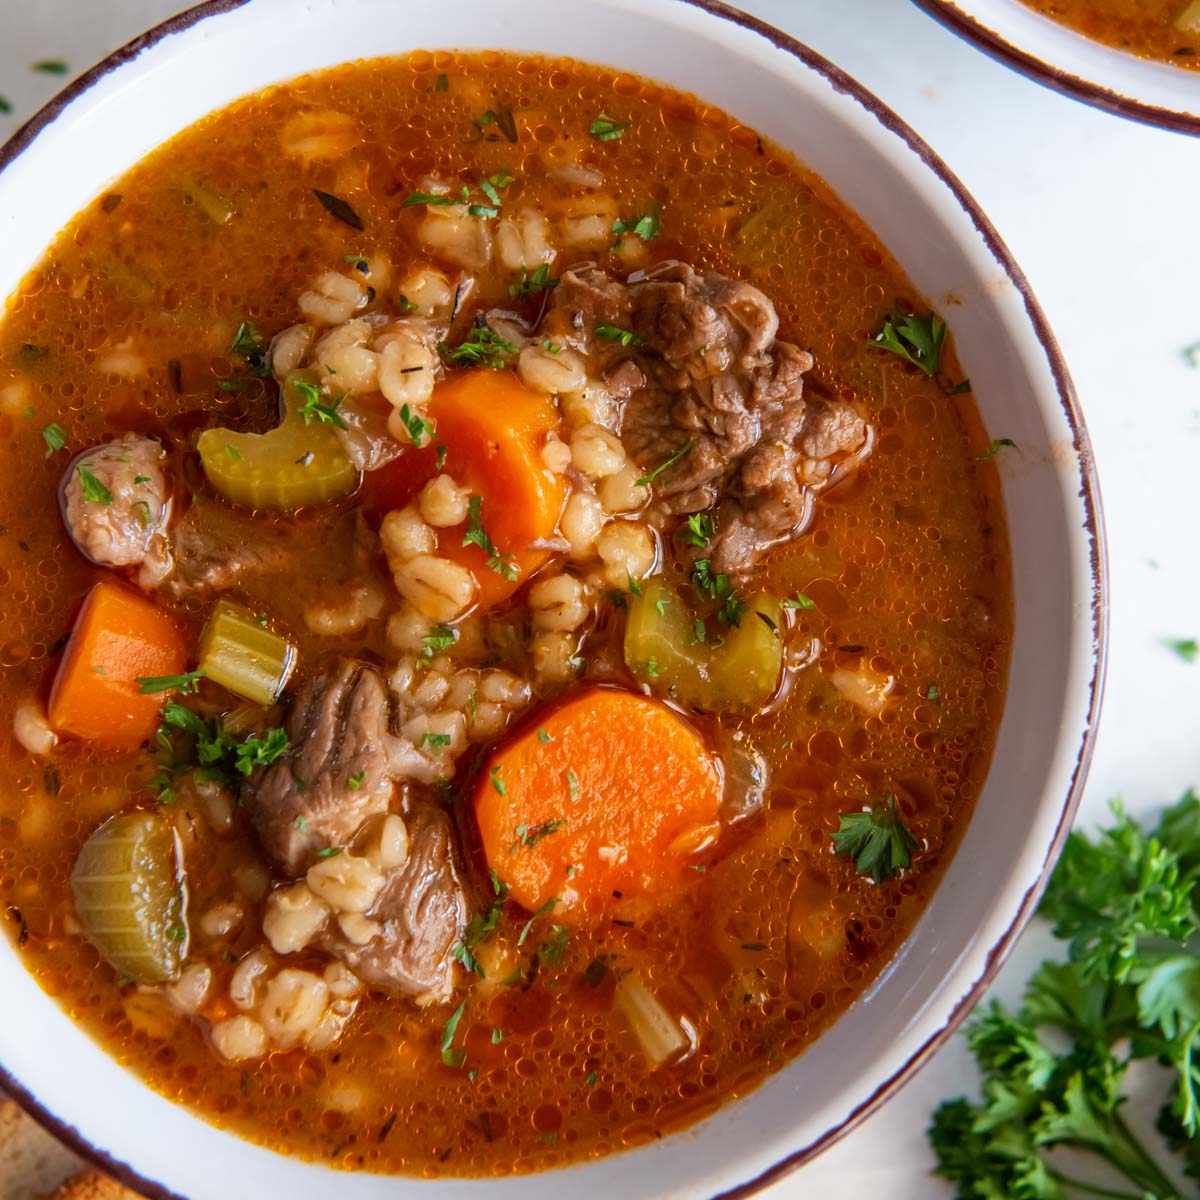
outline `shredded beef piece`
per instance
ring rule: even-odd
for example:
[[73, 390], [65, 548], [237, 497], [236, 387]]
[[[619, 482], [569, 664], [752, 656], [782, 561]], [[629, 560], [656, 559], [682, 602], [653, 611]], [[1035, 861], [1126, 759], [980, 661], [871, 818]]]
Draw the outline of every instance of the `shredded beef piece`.
[[289, 748], [260, 778], [248, 781], [241, 797], [267, 855], [282, 874], [291, 879], [303, 873], [322, 849], [347, 846], [366, 818], [387, 812], [394, 791], [388, 695], [383, 679], [372, 667], [342, 659], [331, 674], [308, 681], [297, 697], [287, 724]]
[[[166, 532], [171, 513], [170, 489], [165, 476], [166, 451], [157, 440], [137, 433], [131, 433], [87, 450], [73, 460], [60, 485], [60, 506], [66, 528], [81, 553], [97, 565], [138, 568], [136, 580], [144, 589], [158, 586], [172, 570], [171, 549]], [[87, 486], [101, 498], [86, 499], [83, 471], [97, 482]]]
[[458, 864], [453, 830], [445, 813], [431, 802], [415, 806], [406, 816], [410, 849], [403, 865], [391, 871], [380, 895], [366, 916], [380, 925], [380, 932], [363, 945], [354, 944], [335, 928], [324, 936], [322, 947], [337, 955], [364, 982], [387, 990], [412, 995], [422, 1004], [447, 999], [453, 990], [453, 947], [461, 939], [470, 910]]
[[[653, 470], [688, 445], [689, 451], [655, 480], [651, 518], [659, 521], [716, 507], [718, 535], [705, 551], [715, 572], [743, 575], [768, 548], [799, 535], [810, 519], [815, 493], [838, 477], [838, 468], [869, 448], [870, 428], [853, 406], [838, 399], [804, 393], [804, 374], [812, 367], [812, 355], [777, 338], [778, 318], [773, 303], [755, 286], [714, 273], [701, 274], [683, 263], [668, 263], [652, 271], [635, 273], [625, 285], [594, 269], [564, 272], [547, 318], [548, 327], [580, 349], [599, 357], [606, 386], [623, 407], [620, 434], [628, 452], [644, 469]], [[597, 324], [612, 324], [637, 336], [630, 348], [594, 337]]]

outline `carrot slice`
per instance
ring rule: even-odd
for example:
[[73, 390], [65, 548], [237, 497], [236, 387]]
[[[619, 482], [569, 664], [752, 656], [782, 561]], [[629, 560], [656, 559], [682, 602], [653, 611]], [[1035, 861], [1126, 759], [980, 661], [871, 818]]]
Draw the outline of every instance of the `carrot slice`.
[[437, 554], [471, 568], [477, 578], [479, 607], [486, 609], [506, 599], [548, 559], [549, 551], [532, 546], [541, 539], [553, 538], [566, 493], [564, 481], [545, 468], [539, 455], [548, 435], [559, 427], [560, 417], [553, 403], [524, 386], [513, 372], [483, 369], [461, 370], [436, 388], [427, 413], [436, 431], [429, 447], [408, 451], [395, 462], [368, 477], [365, 500], [373, 508], [403, 507], [437, 471], [438, 446], [445, 446], [444, 471], [481, 498], [481, 523], [493, 542], [516, 570], [515, 580], [488, 566], [489, 555], [475, 543], [463, 545], [467, 524], [438, 530]]
[[555, 919], [612, 905], [616, 891], [623, 899], [650, 892], [660, 892], [679, 882], [696, 855], [717, 837], [722, 773], [697, 732], [670, 709], [645, 697], [610, 688], [594, 687], [577, 693], [501, 747], [486, 762], [475, 791], [475, 810], [487, 863], [510, 887], [510, 896], [533, 912], [553, 901]]
[[49, 723], [57, 730], [126, 750], [153, 736], [164, 696], [140, 694], [136, 679], [181, 674], [186, 666], [186, 646], [182, 629], [171, 616], [141, 595], [120, 584], [106, 581], [94, 585], [79, 612], [52, 687], [49, 706]]

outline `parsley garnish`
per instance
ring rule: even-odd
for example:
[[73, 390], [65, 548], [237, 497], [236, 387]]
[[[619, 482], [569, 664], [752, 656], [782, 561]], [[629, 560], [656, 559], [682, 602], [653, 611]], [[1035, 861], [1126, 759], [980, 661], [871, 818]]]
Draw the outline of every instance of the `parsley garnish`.
[[646, 242], [661, 234], [661, 210], [656, 209], [651, 212], [626, 219], [616, 219], [611, 228], [611, 232], [618, 237], [626, 233], [632, 233]]
[[270, 765], [288, 749], [288, 739], [283, 728], [271, 728], [263, 737], [251, 736], [240, 741], [225, 729], [221, 716], [206, 720], [177, 701], [170, 700], [163, 706], [161, 723], [156, 733], [159, 772], [148, 782], [162, 803], [171, 803], [176, 797], [175, 783], [178, 778], [193, 775], [200, 781], [216, 781], [232, 786], [237, 784], [240, 776], [249, 776], [256, 767]]
[[712, 574], [709, 559], [700, 559], [693, 565], [692, 582], [697, 594], [704, 598], [719, 601], [717, 617], [725, 624], [734, 627], [739, 627], [741, 618], [749, 605], [736, 594], [729, 576], [725, 574]]
[[924, 698], [931, 701], [936, 700], [940, 694], [941, 688], [935, 684], [929, 686], [924, 693]]
[[80, 464], [76, 469], [82, 485], [83, 496], [84, 502], [111, 505], [113, 501], [112, 493], [88, 468], [87, 464]]
[[601, 323], [596, 326], [594, 331], [597, 336], [604, 340], [617, 342], [626, 347], [641, 347], [647, 344], [645, 339], [634, 332], [617, 327], [610, 324]]
[[67, 440], [66, 431], [58, 423], [52, 423], [43, 429], [42, 436], [47, 448], [44, 458], [48, 459], [57, 451], [63, 449]]
[[[1029, 1195], [1030, 1200], [1056, 1200], [1078, 1194], [1169, 1198], [1192, 1194], [1173, 1183], [1124, 1117], [1126, 1073], [1135, 1060], [1155, 1060], [1169, 1072], [1170, 1083], [1156, 1124], [1168, 1147], [1182, 1157], [1172, 1165], [1193, 1179], [1200, 1173], [1200, 1072], [1196, 1069], [1200, 964], [1196, 949], [1200, 923], [1195, 890], [1200, 840], [1200, 798], [1190, 792], [1165, 814], [1151, 837], [1114, 805], [1115, 823], [1096, 839], [1072, 832], [1041, 905], [1041, 915], [1054, 923], [1054, 935], [1067, 944], [1068, 962], [1055, 955], [1035, 971], [1016, 1012], [996, 1002], [978, 1014], [968, 1028], [968, 1042], [983, 1077], [982, 1101], [953, 1100], [935, 1112], [929, 1136], [939, 1160], [938, 1173], [958, 1183], [960, 1197]], [[1119, 1173], [1129, 1186], [1107, 1181], [1102, 1188], [1063, 1173], [1071, 1168], [1098, 1179], [1081, 1150], [1102, 1161], [1106, 1174]], [[1070, 1158], [1054, 1153], [1058, 1147], [1071, 1147]]]
[[657, 679], [659, 672], [659, 667], [656, 657], [652, 656], [644, 662], [644, 670], [647, 677], [651, 679]]
[[812, 610], [816, 608], [815, 602], [805, 594], [798, 591], [794, 597], [790, 597], [782, 601], [782, 608], [787, 609]]
[[466, 1007], [465, 999], [455, 1010], [444, 1026], [443, 1034], [441, 1042], [441, 1058], [445, 1065], [456, 1068], [461, 1067], [465, 1059], [465, 1051], [454, 1048], [453, 1043], [459, 1023]]
[[226, 444], [224, 448], [226, 455], [233, 461], [240, 461], [242, 456], [238, 450], [230, 444]]
[[538, 727], [537, 732], [537, 736], [540, 743], [545, 744], [549, 743], [551, 740], [549, 733], [542, 727]]
[[629, 121], [619, 121], [602, 113], [590, 123], [589, 133], [600, 141], [605, 142], [620, 139], [631, 124]]
[[1016, 448], [1016, 443], [1012, 439], [1006, 438], [994, 439], [990, 442], [988, 450], [982, 455], [976, 457], [976, 461], [986, 462], [994, 458], [1002, 447]]
[[519, 575], [519, 569], [514, 563], [512, 554], [500, 552], [481, 522], [482, 497], [473, 494], [470, 499], [467, 528], [462, 541], [462, 546], [477, 545], [488, 557], [486, 566], [510, 582], [516, 581]]
[[569, 940], [569, 930], [564, 926], [554, 924], [551, 928], [551, 937], [540, 945], [537, 952], [538, 960], [543, 964], [549, 966], [557, 966], [562, 963]]
[[430, 748], [435, 754], [440, 756], [443, 750], [451, 744], [453, 738], [448, 734], [443, 734], [427, 731], [422, 736], [420, 746]]
[[567, 783], [569, 795], [572, 802], [577, 802], [579, 798], [579, 786], [577, 777], [574, 772], [569, 769], [565, 771], [565, 778]]
[[504, 782], [500, 777], [500, 772], [501, 768], [497, 765], [492, 768], [489, 776], [493, 787], [498, 794], [503, 798], [506, 794], [506, 787]]
[[457, 634], [452, 626], [445, 624], [433, 625], [428, 635], [423, 636], [421, 640], [425, 648], [423, 652], [424, 657], [431, 658], [450, 649], [456, 640]]
[[64, 60], [58, 59], [51, 59], [35, 62], [32, 66], [32, 70], [39, 73], [55, 75], [65, 75], [69, 70], [68, 64]]
[[465, 928], [462, 939], [454, 948], [454, 958], [467, 969], [484, 978], [484, 970], [472, 952], [482, 942], [495, 930], [510, 886], [505, 882], [501, 881], [494, 870], [490, 870], [494, 899], [487, 913], [474, 915]]
[[350, 791], [358, 791], [366, 780], [368, 774], [366, 770], [361, 770], [347, 777], [347, 785]]
[[449, 89], [449, 79], [447, 74], [443, 73], [439, 73], [436, 78], [434, 83], [429, 90], [435, 92], [447, 92]]
[[262, 348], [264, 340], [254, 324], [248, 321], [243, 321], [239, 325], [230, 343], [230, 352], [245, 357], [253, 373], [263, 377], [270, 375], [271, 371]]
[[509, 287], [510, 297], [514, 299], [526, 299], [534, 293], [552, 289], [558, 286], [560, 280], [549, 278], [549, 264], [543, 263], [530, 274], [525, 266], [521, 267], [520, 279]]
[[693, 439], [688, 439], [664, 461], [657, 467], [635, 481], [635, 486], [647, 487], [661, 474], [692, 451], [694, 444]]
[[1196, 639], [1172, 639], [1166, 643], [1180, 658], [1189, 663], [1195, 663], [1200, 653], [1200, 647]]
[[715, 520], [711, 515], [702, 513], [692, 515], [687, 518], [685, 525], [679, 532], [679, 539], [685, 543], [701, 548], [706, 547], [715, 535]]
[[503, 1035], [502, 1030], [498, 1027], [493, 1027], [491, 1038], [491, 1042], [493, 1045], [500, 1044], [503, 1039]]
[[317, 385], [299, 380], [292, 385], [304, 400], [298, 411], [308, 425], [315, 416], [320, 423], [331, 424], [345, 431], [348, 427], [337, 411], [344, 397], [338, 398], [328, 405], [322, 402], [322, 392]]
[[564, 827], [566, 823], [565, 819], [551, 819], [537, 825], [519, 824], [515, 829], [516, 837], [509, 852], [514, 854], [519, 847], [533, 848], [544, 838], [557, 832]]
[[508, 141], [514, 143], [518, 142], [518, 134], [513, 113], [509, 107], [498, 111], [489, 109], [474, 119], [474, 123], [481, 131], [493, 124], [497, 126]]
[[934, 312], [924, 316], [909, 313], [893, 322], [886, 321], [880, 333], [872, 340], [871, 345], [888, 350], [916, 366], [927, 375], [932, 377], [940, 369], [940, 360], [946, 333], [946, 324]]
[[401, 406], [399, 412], [400, 418], [406, 429], [414, 446], [421, 449], [435, 433], [435, 425], [421, 416], [411, 411], [410, 406], [406, 403]]
[[343, 848], [339, 846], [331, 846], [319, 850], [315, 856], [319, 859], [327, 859], [335, 857], [342, 853]]
[[859, 812], [845, 813], [839, 817], [839, 828], [833, 835], [835, 853], [849, 853], [854, 859], [857, 874], [869, 874], [876, 884], [892, 878], [911, 863], [911, 854], [919, 845], [904, 825], [896, 807], [894, 796], [889, 796], [883, 805]]
[[560, 902], [560, 897], [551, 897], [533, 914], [523, 927], [517, 943], [519, 947], [524, 944], [532, 927], [536, 921], [550, 913]]
[[443, 360], [452, 365], [463, 366], [486, 366], [493, 369], [501, 369], [506, 366], [506, 355], [516, 354], [517, 348], [485, 325], [475, 327], [468, 338], [454, 348], [445, 343], [440, 343], [438, 348]]
[[170, 691], [188, 695], [197, 691], [199, 680], [207, 675], [203, 668], [179, 675], [155, 677], [137, 677], [134, 681], [138, 686], [139, 695], [156, 694]]

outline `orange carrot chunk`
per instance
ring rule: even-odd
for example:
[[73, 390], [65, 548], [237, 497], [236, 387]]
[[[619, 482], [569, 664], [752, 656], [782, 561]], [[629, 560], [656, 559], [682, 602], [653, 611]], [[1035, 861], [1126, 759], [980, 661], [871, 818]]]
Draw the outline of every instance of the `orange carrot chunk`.
[[670, 709], [648, 698], [611, 688], [595, 687], [579, 691], [498, 749], [485, 764], [475, 791], [475, 811], [488, 866], [510, 885], [510, 897], [534, 913], [551, 902], [555, 920], [598, 911], [620, 899], [667, 891], [679, 883], [699, 852], [716, 840], [722, 783], [719, 767], [697, 732]]
[[436, 430], [422, 450], [410, 449], [389, 466], [369, 475], [365, 486], [368, 505], [385, 510], [403, 506], [437, 473], [439, 457], [445, 472], [479, 498], [479, 522], [498, 552], [495, 556], [482, 549], [480, 536], [464, 545], [469, 523], [437, 530], [437, 554], [471, 568], [478, 582], [477, 600], [481, 611], [505, 600], [548, 560], [549, 551], [534, 544], [554, 536], [565, 498], [564, 481], [545, 467], [540, 456], [548, 435], [558, 429], [561, 420], [555, 407], [543, 396], [528, 389], [512, 371], [481, 368], [456, 372], [436, 388], [426, 414]]
[[136, 679], [182, 674], [187, 661], [184, 634], [177, 621], [146, 598], [123, 585], [106, 581], [94, 585], [79, 612], [52, 687], [48, 719], [55, 730], [127, 750], [153, 736], [164, 697], [160, 694], [141, 694]]

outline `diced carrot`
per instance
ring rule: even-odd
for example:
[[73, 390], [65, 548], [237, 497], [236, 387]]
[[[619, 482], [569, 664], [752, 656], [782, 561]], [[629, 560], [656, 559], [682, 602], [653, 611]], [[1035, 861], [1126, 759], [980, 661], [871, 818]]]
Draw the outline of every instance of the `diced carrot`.
[[722, 782], [719, 767], [698, 733], [668, 707], [642, 696], [607, 687], [593, 687], [576, 693], [501, 746], [486, 762], [475, 791], [475, 810], [487, 863], [510, 888], [510, 896], [534, 913], [556, 898], [552, 911], [557, 920], [612, 905], [617, 892], [622, 899], [662, 892], [680, 881], [696, 856], [717, 838]]
[[517, 577], [511, 580], [487, 565], [489, 556], [476, 544], [463, 545], [466, 524], [439, 530], [437, 553], [471, 568], [477, 578], [479, 607], [486, 609], [507, 598], [547, 560], [549, 551], [532, 547], [539, 540], [553, 537], [566, 494], [564, 481], [545, 468], [539, 454], [548, 434], [559, 428], [560, 415], [546, 398], [525, 387], [513, 372], [479, 369], [458, 371], [435, 389], [427, 414], [436, 431], [430, 446], [409, 451], [380, 471], [368, 475], [364, 500], [372, 508], [387, 509], [404, 506], [437, 471], [438, 446], [445, 446], [444, 472], [481, 498], [481, 523], [501, 554], [511, 554]]
[[186, 666], [186, 644], [180, 624], [152, 602], [122, 584], [106, 581], [94, 585], [80, 610], [52, 686], [49, 707], [49, 723], [57, 730], [126, 750], [153, 736], [164, 695], [140, 693], [136, 679], [181, 674]]

